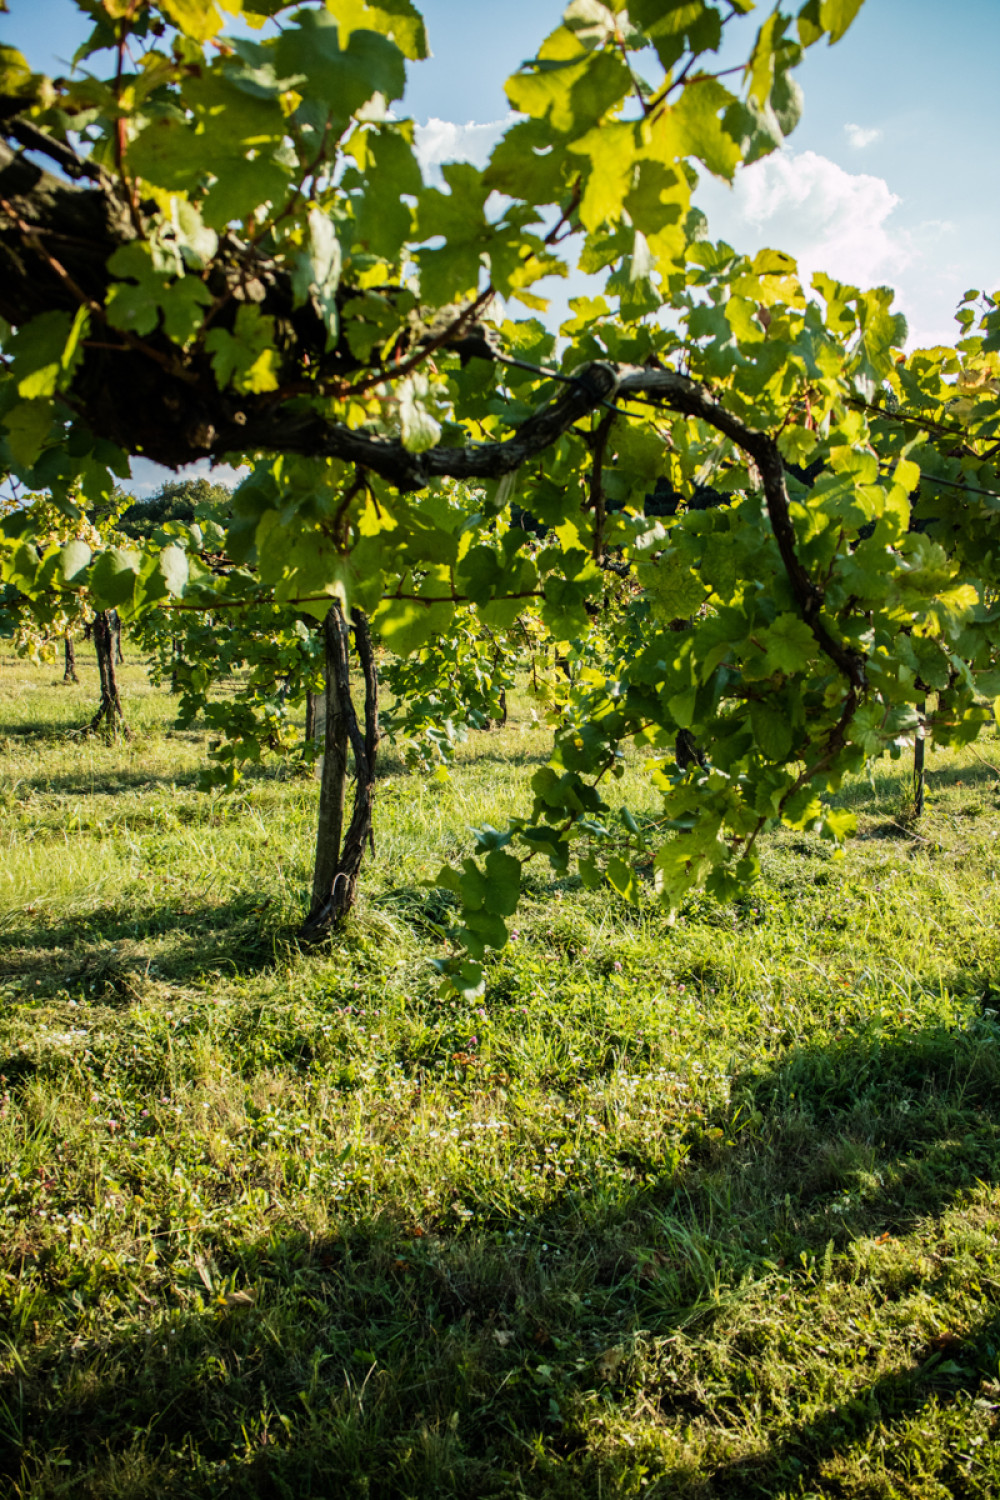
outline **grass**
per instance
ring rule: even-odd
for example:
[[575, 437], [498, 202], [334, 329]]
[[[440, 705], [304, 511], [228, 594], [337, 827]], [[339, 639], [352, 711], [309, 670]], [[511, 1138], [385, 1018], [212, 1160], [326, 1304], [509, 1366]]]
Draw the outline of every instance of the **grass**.
[[[731, 908], [696, 901], [672, 929], [650, 902], [635, 909], [534, 868], [516, 939], [493, 964], [482, 1004], [440, 1002], [427, 960], [440, 951], [441, 898], [422, 883], [468, 842], [468, 825], [505, 818], [546, 745], [521, 702], [508, 730], [474, 737], [446, 784], [407, 775], [388, 753], [378, 806], [378, 848], [352, 925], [327, 950], [302, 955], [291, 939], [307, 890], [316, 783], [264, 773], [229, 800], [194, 789], [206, 737], [171, 732], [172, 702], [131, 662], [122, 673], [135, 740], [117, 744], [71, 735], [91, 714], [97, 675], [84, 661], [80, 688], [58, 686], [52, 668], [0, 661], [0, 1490], [16, 1497], [617, 1497], [938, 1500], [1000, 1494], [999, 858], [1000, 780], [991, 739], [961, 755], [931, 756], [929, 810], [918, 825], [906, 822], [907, 758], [848, 789], [861, 831], [842, 862], [811, 836], [776, 834], [766, 843], [762, 884]], [[637, 759], [620, 788], [633, 807], [654, 806]]]

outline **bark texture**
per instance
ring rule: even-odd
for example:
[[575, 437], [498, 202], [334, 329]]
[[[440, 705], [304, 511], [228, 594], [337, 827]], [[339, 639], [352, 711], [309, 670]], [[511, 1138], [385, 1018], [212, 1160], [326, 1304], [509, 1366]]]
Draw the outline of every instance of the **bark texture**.
[[350, 702], [349, 685], [345, 695], [342, 682], [348, 673], [348, 626], [339, 604], [333, 604], [324, 622], [326, 697], [324, 741], [315, 860], [310, 910], [303, 931], [322, 923], [323, 915], [330, 905], [339, 869], [348, 761], [348, 713]]
[[[352, 612], [356, 651], [365, 687], [364, 728], [360, 728], [350, 690], [349, 625], [338, 603], [332, 606], [324, 623], [326, 666], [326, 726], [311, 910], [298, 935], [307, 942], [319, 941], [341, 922], [354, 905], [358, 880], [366, 848], [374, 851], [373, 820], [374, 783], [379, 737], [377, 667], [367, 619], [361, 611]], [[348, 743], [353, 754], [355, 773], [354, 801], [350, 820], [344, 832]]]
[[100, 703], [89, 727], [92, 732], [97, 730], [103, 722], [108, 731], [130, 737], [131, 733], [125, 720], [116, 675], [115, 654], [117, 620], [116, 611], [106, 610], [96, 614], [91, 627], [96, 652], [100, 684]]
[[363, 735], [352, 707], [349, 718], [349, 731], [355, 763], [356, 778], [353, 811], [343, 842], [338, 877], [333, 894], [332, 922], [337, 923], [354, 905], [357, 884], [366, 848], [374, 855], [373, 810], [377, 751], [380, 735], [378, 716], [378, 686], [375, 659], [367, 618], [359, 609], [352, 613], [357, 653], [365, 687]]
[[63, 682], [65, 684], [78, 683], [79, 679], [76, 672], [75, 647], [71, 636], [67, 633], [64, 637], [64, 661], [65, 665]]

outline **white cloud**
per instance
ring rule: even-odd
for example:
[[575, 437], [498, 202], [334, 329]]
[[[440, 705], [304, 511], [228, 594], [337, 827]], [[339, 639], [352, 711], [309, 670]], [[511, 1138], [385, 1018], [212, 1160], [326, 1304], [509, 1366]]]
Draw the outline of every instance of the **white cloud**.
[[506, 119], [485, 123], [470, 122], [463, 125], [433, 117], [424, 124], [416, 126], [415, 137], [416, 154], [424, 173], [433, 173], [442, 163], [456, 161], [470, 162], [480, 168], [485, 167], [493, 148], [513, 117], [509, 115]]
[[190, 479], [207, 478], [210, 482], [231, 486], [238, 484], [249, 471], [248, 466], [237, 468], [224, 464], [214, 464], [206, 457], [175, 471], [171, 470], [144, 458], [132, 458], [131, 463], [131, 480], [122, 486], [140, 499], [147, 499], [159, 492], [165, 484]]
[[861, 150], [879, 140], [883, 132], [877, 128], [866, 128], [853, 123], [847, 123], [844, 127], [849, 143], [853, 148]]
[[908, 316], [911, 346], [955, 340], [954, 310], [969, 274], [961, 265], [961, 247], [951, 222], [936, 220], [907, 225], [900, 222], [905, 206], [881, 176], [849, 172], [828, 158], [811, 151], [797, 153], [786, 148], [738, 172], [733, 189], [704, 178], [696, 196], [700, 206], [707, 212], [711, 238], [722, 238], [748, 254], [766, 246], [785, 251], [796, 258], [804, 285], [820, 270], [841, 281], [859, 286], [892, 285], [897, 291], [896, 307]]
[[889, 221], [901, 200], [879, 176], [849, 173], [834, 162], [811, 151], [800, 153], [785, 151], [770, 156], [739, 174], [731, 199], [737, 221], [741, 220], [754, 232], [766, 228], [772, 244], [796, 256], [803, 276], [808, 280], [815, 271], [825, 271], [843, 281], [868, 285], [879, 283], [908, 264], [913, 257], [905, 238]]

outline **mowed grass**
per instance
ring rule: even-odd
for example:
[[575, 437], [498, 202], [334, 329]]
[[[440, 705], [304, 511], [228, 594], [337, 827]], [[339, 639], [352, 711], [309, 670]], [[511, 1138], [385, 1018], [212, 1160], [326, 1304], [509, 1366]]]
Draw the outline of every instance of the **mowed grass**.
[[[650, 899], [636, 909], [533, 864], [514, 942], [492, 963], [481, 1003], [444, 1003], [430, 968], [448, 908], [426, 883], [444, 859], [470, 850], [469, 825], [504, 822], [548, 743], [520, 700], [508, 730], [474, 736], [446, 784], [404, 772], [387, 747], [377, 812], [378, 851], [350, 926], [324, 951], [299, 953], [293, 938], [308, 887], [316, 783], [265, 770], [229, 799], [195, 790], [207, 737], [172, 733], [173, 700], [151, 687], [127, 643], [123, 683], [135, 739], [117, 744], [73, 734], [92, 714], [97, 674], [80, 649], [82, 686], [64, 689], [54, 668], [0, 662], [0, 1494], [21, 1497], [489, 1497], [981, 1497], [1000, 1494], [1000, 1178], [998, 1172], [1000, 953], [1000, 748], [991, 736], [962, 755], [931, 755], [928, 813], [908, 824], [909, 756], [847, 790], [861, 830], [842, 861], [811, 835], [775, 834], [765, 843], [763, 883], [730, 908], [696, 900], [672, 928]], [[656, 808], [637, 758], [617, 790], [638, 811]]]

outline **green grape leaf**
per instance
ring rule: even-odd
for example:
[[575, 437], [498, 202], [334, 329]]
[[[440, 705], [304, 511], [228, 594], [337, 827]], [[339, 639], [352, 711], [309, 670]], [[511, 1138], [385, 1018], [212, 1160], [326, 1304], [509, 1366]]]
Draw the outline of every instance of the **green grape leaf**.
[[307, 246], [297, 255], [292, 274], [292, 283], [296, 306], [301, 306], [310, 300], [328, 329], [328, 348], [336, 343], [338, 331], [338, 314], [336, 295], [340, 280], [342, 259], [340, 246], [332, 220], [317, 210], [312, 210], [307, 219]]
[[767, 701], [753, 701], [750, 706], [750, 718], [755, 740], [763, 756], [772, 762], [783, 762], [791, 751], [793, 740], [792, 729], [785, 712]]
[[61, 548], [59, 574], [61, 583], [68, 588], [85, 582], [84, 575], [91, 562], [92, 554], [90, 546], [82, 540], [70, 540]]
[[22, 99], [27, 103], [31, 101], [34, 93], [37, 75], [33, 74], [24, 55], [16, 49], [6, 44], [0, 44], [0, 93], [11, 99]]
[[820, 830], [821, 836], [838, 844], [842, 843], [857, 832], [857, 818], [855, 814], [843, 809], [824, 809]]
[[162, 550], [157, 559], [158, 570], [163, 579], [168, 594], [174, 597], [179, 597], [183, 594], [189, 575], [188, 556], [181, 547], [171, 546]]
[[424, 20], [411, 0], [326, 0], [327, 9], [335, 16], [340, 26], [341, 47], [345, 46], [353, 32], [363, 30], [378, 32], [388, 37], [408, 59], [416, 61], [426, 58], [429, 54]]
[[411, 146], [400, 130], [384, 127], [368, 139], [368, 159], [365, 176], [365, 191], [355, 208], [355, 231], [358, 242], [391, 262], [397, 259], [403, 245], [413, 234], [413, 212], [403, 197], [419, 195], [423, 187], [421, 172]]
[[788, 69], [779, 67], [771, 93], [770, 107], [777, 121], [783, 137], [789, 135], [798, 124], [802, 116], [804, 104], [804, 94], [801, 86]]
[[454, 995], [469, 1003], [482, 997], [486, 988], [483, 970], [480, 964], [466, 959], [461, 961], [449, 959], [435, 961], [435, 966], [442, 977], [442, 992], [445, 996]]
[[883, 747], [885, 740], [885, 727], [886, 711], [883, 705], [877, 701], [860, 704], [847, 728], [847, 736], [851, 742], [859, 746], [867, 756], [877, 755]]
[[81, 342], [89, 326], [89, 313], [82, 306], [74, 316], [62, 311], [49, 311], [41, 313], [19, 327], [8, 342], [8, 351], [12, 358], [10, 374], [16, 382], [19, 395], [27, 401], [50, 397], [68, 386], [82, 354]]
[[597, 229], [604, 221], [616, 222], [620, 219], [623, 203], [633, 184], [635, 149], [635, 129], [631, 124], [620, 122], [606, 122], [569, 143], [569, 151], [589, 159], [589, 170], [579, 208], [580, 220], [586, 230]]
[[197, 42], [210, 41], [222, 28], [222, 18], [212, 0], [161, 0], [162, 8], [178, 28], [187, 36]]
[[606, 876], [608, 882], [617, 893], [632, 904], [637, 904], [641, 894], [641, 887], [634, 870], [628, 863], [616, 856], [607, 863]]
[[[664, 69], [671, 70], [688, 46], [694, 54], [718, 49], [722, 35], [722, 18], [715, 6], [702, 3], [663, 4], [663, 0], [632, 0], [628, 14], [633, 23], [641, 27], [652, 41]], [[734, 9], [742, 12], [747, 6], [740, 0]]]
[[707, 78], [684, 92], [672, 112], [674, 126], [679, 132], [683, 150], [699, 159], [714, 174], [731, 181], [741, 158], [740, 145], [719, 115], [736, 102], [733, 95], [717, 80]]
[[661, 161], [638, 157], [632, 185], [625, 198], [624, 205], [636, 230], [645, 236], [651, 252], [660, 263], [682, 261], [687, 242], [685, 223], [690, 205], [690, 184], [678, 166], [670, 166]]
[[863, 0], [820, 0], [819, 9], [819, 18], [822, 28], [828, 32], [831, 45], [840, 40], [855, 19]]
[[220, 390], [232, 384], [237, 390], [256, 393], [277, 389], [279, 384], [279, 357], [274, 345], [274, 319], [252, 304], [241, 304], [237, 312], [233, 333], [219, 327], [210, 329], [205, 339], [205, 347], [212, 355], [213, 370]]
[[[291, 172], [281, 163], [259, 153], [251, 159], [242, 154], [226, 159], [215, 159], [212, 164], [217, 178], [207, 193], [202, 209], [202, 217], [208, 233], [219, 230], [234, 222], [241, 223], [263, 204], [281, 205], [293, 186]], [[202, 259], [210, 260], [213, 250]]]
[[166, 190], [184, 193], [195, 191], [212, 170], [212, 164], [206, 157], [206, 141], [179, 110], [156, 115], [145, 123], [129, 146], [129, 168], [146, 182]]
[[352, 115], [359, 110], [378, 92], [387, 102], [401, 97], [405, 87], [405, 66], [402, 51], [386, 37], [369, 30], [352, 31], [345, 49], [340, 46], [340, 22], [328, 12], [302, 9], [297, 13], [295, 24], [282, 31], [275, 47], [275, 62], [281, 76], [306, 98], [317, 101], [328, 111], [334, 133], [339, 135]]
[[112, 548], [102, 553], [92, 567], [89, 577], [89, 587], [97, 608], [117, 608], [132, 601], [143, 560], [141, 553], [130, 549]]
[[790, 465], [807, 465], [818, 443], [816, 433], [802, 426], [785, 426], [778, 436], [778, 447], [782, 456]]
[[543, 204], [557, 201], [564, 190], [571, 170], [576, 164], [563, 147], [563, 143], [547, 123], [536, 120], [522, 120], [511, 126], [496, 145], [483, 176], [484, 185], [530, 204]]
[[638, 563], [636, 570], [640, 582], [651, 592], [657, 613], [666, 618], [685, 618], [699, 608], [706, 596], [706, 588], [685, 559], [678, 552], [667, 552], [656, 561]]
[[760, 632], [760, 639], [765, 649], [767, 670], [771, 672], [781, 672], [790, 675], [804, 671], [816, 653], [816, 643], [811, 630], [799, 617], [790, 613], [782, 613], [775, 619], [774, 623]]
[[754, 48], [747, 65], [747, 98], [762, 107], [766, 105], [769, 99], [775, 75], [775, 56], [777, 48], [781, 43], [787, 20], [776, 8], [760, 28]]
[[920, 468], [918, 464], [909, 459], [902, 458], [897, 463], [893, 472], [893, 481], [900, 486], [909, 494], [915, 492], [919, 485], [920, 479]]
[[425, 402], [428, 392], [428, 380], [419, 372], [401, 381], [397, 389], [402, 443], [409, 452], [420, 453], [436, 446], [441, 436], [441, 425], [427, 410]]
[[449, 604], [436, 604], [426, 605], [414, 600], [399, 600], [390, 597], [383, 599], [372, 615], [372, 629], [380, 636], [388, 649], [403, 656], [418, 650], [433, 636], [446, 630], [454, 613], [454, 607]]
[[547, 118], [554, 130], [581, 133], [598, 122], [630, 90], [631, 78], [627, 66], [617, 54], [605, 51], [581, 55], [577, 46], [576, 57], [566, 60], [544, 59], [525, 66], [533, 71], [519, 71], [505, 85], [508, 99], [515, 110], [537, 119]]
[[486, 889], [483, 898], [485, 908], [499, 916], [508, 916], [514, 913], [519, 902], [521, 879], [521, 864], [519, 860], [501, 850], [494, 850], [486, 855], [485, 864]]
[[461, 592], [477, 605], [487, 603], [502, 587], [505, 580], [505, 571], [500, 552], [482, 543], [470, 549], [461, 561], [456, 576], [456, 583]]
[[889, 310], [894, 294], [890, 288], [880, 287], [858, 296], [856, 304], [860, 335], [852, 367], [863, 384], [869, 399], [894, 368], [896, 351], [900, 350], [907, 338], [907, 323], [903, 314], [893, 314]]
[[706, 877], [713, 868], [725, 861], [727, 850], [718, 838], [718, 819], [710, 814], [686, 832], [672, 839], [658, 850], [654, 858], [654, 884], [659, 898], [669, 909], [676, 910], [686, 895]]
[[458, 890], [463, 902], [463, 917], [467, 922], [470, 914], [485, 910], [489, 891], [488, 880], [473, 859], [467, 858], [463, 863], [463, 873], [458, 879]]
[[170, 339], [183, 347], [187, 346], [201, 330], [205, 311], [213, 301], [212, 295], [208, 288], [197, 276], [189, 275], [171, 282], [161, 289], [159, 304], [163, 315], [164, 329]]
[[919, 675], [929, 688], [939, 691], [946, 688], [950, 680], [950, 661], [946, 654], [935, 641], [916, 637], [912, 641], [912, 646], [916, 660]]
[[445, 164], [442, 174], [451, 191], [446, 194], [434, 188], [424, 189], [419, 198], [418, 235], [424, 239], [443, 237], [446, 242], [442, 247], [423, 248], [416, 253], [421, 273], [421, 290], [425, 301], [435, 307], [442, 307], [475, 291], [478, 286], [482, 256], [489, 248], [493, 233], [484, 216], [484, 207], [489, 191], [480, 172], [468, 163]]
[[52, 429], [54, 416], [54, 406], [51, 400], [18, 401], [1, 418], [6, 431], [6, 444], [16, 465], [26, 468], [33, 464], [39, 456]]
[[108, 267], [120, 279], [111, 286], [107, 301], [107, 317], [112, 326], [144, 337], [156, 328], [162, 314], [167, 335], [183, 346], [187, 345], [200, 329], [205, 308], [212, 303], [212, 295], [203, 282], [195, 275], [166, 278], [155, 267], [151, 248], [143, 242], [133, 242], [121, 247], [109, 258]]
[[180, 546], [169, 546], [156, 553], [148, 550], [143, 556], [131, 604], [133, 612], [137, 615], [149, 610], [152, 606], [169, 597], [178, 597], [183, 593], [191, 575], [188, 555]]
[[160, 314], [158, 296], [147, 284], [135, 284], [123, 281], [111, 286], [107, 301], [107, 317], [111, 326], [144, 337], [157, 327]]
[[700, 572], [702, 581], [710, 585], [715, 593], [728, 603], [737, 587], [738, 571], [738, 558], [736, 538], [732, 534], [714, 533], [706, 537], [703, 544]]

